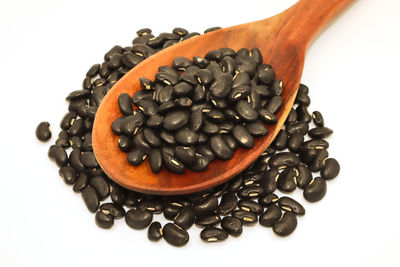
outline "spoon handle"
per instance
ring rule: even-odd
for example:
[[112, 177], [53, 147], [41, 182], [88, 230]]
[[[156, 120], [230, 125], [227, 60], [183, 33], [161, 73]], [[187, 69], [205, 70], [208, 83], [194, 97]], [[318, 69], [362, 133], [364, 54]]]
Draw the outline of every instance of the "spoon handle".
[[304, 45], [306, 49], [309, 44], [320, 31], [321, 31], [336, 17], [348, 6], [357, 0], [301, 0], [282, 13], [277, 16], [288, 21], [286, 21], [282, 30], [287, 32], [282, 35], [289, 39], [298, 45]]

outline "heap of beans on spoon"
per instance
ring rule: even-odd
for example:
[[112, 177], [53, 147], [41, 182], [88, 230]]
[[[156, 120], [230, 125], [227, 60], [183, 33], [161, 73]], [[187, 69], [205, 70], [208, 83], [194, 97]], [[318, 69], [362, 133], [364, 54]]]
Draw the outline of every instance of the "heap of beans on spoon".
[[[301, 83], [294, 105], [284, 125], [272, 144], [259, 158], [240, 174], [223, 184], [205, 191], [183, 196], [158, 196], [144, 194], [128, 190], [115, 183], [102, 171], [94, 155], [91, 142], [93, 122], [98, 106], [113, 84], [132, 68], [146, 58], [164, 48], [199, 34], [176, 27], [172, 33], [162, 33], [155, 37], [149, 28], [137, 31], [137, 36], [128, 47], [115, 46], [105, 54], [103, 63], [94, 65], [88, 70], [81, 89], [71, 92], [67, 97], [68, 111], [60, 122], [61, 130], [54, 145], [50, 146], [48, 155], [60, 167], [59, 174], [67, 185], [71, 185], [74, 192], [80, 193], [89, 211], [95, 214], [95, 222], [100, 227], [106, 229], [113, 227], [114, 220], [124, 218], [128, 226], [134, 229], [147, 229], [148, 240], [156, 241], [162, 239], [175, 246], [182, 246], [189, 241], [189, 229], [193, 224], [203, 228], [199, 237], [206, 242], [222, 241], [231, 236], [240, 236], [244, 227], [256, 224], [271, 228], [279, 236], [289, 236], [297, 227], [297, 217], [305, 214], [305, 209], [299, 202], [284, 194], [303, 189], [303, 197], [310, 202], [320, 201], [327, 192], [327, 181], [336, 177], [340, 169], [339, 163], [333, 158], [329, 158], [327, 137], [332, 134], [332, 130], [326, 127], [321, 113], [316, 111], [309, 113], [309, 88]], [[214, 157], [229, 160], [225, 152], [233, 153], [236, 147], [245, 145], [232, 130], [238, 126], [249, 140], [267, 133], [263, 123], [274, 123], [274, 114], [281, 104], [271, 104], [279, 98], [284, 87], [279, 79], [275, 80], [275, 74], [267, 83], [256, 71], [263, 69], [272, 74], [273, 67], [261, 64], [259, 49], [233, 51], [228, 47], [189, 59], [177, 58], [168, 66], [161, 67], [154, 82], [142, 77], [140, 81], [143, 89], [134, 95], [120, 96], [119, 103], [121, 111], [125, 118], [140, 113], [144, 120], [139, 127], [136, 123], [130, 132], [122, 132], [118, 144], [121, 150], [129, 152], [128, 159], [131, 163], [140, 164], [146, 154], [152, 161], [152, 151], [163, 150], [157, 164], [151, 163], [152, 172], [160, 171], [162, 165], [170, 171], [183, 173], [186, 168], [204, 170]], [[169, 112], [185, 111], [189, 121], [176, 131], [168, 129], [163, 125]], [[160, 147], [151, 143], [148, 132], [159, 127], [169, 132], [169, 139], [160, 137]], [[42, 121], [35, 130], [38, 140], [46, 141], [51, 138], [50, 124]], [[194, 148], [185, 135], [176, 134], [182, 129], [189, 130], [197, 134], [197, 143]], [[247, 112], [242, 114], [239, 102], [255, 111], [258, 118], [247, 120]], [[196, 161], [188, 163], [180, 156], [193, 148]], [[201, 112], [202, 126], [196, 131], [193, 127], [192, 117]], [[244, 58], [252, 58], [257, 64], [251, 69], [239, 63]], [[214, 84], [214, 92], [224, 91], [226, 82], [229, 86], [229, 94], [218, 98], [211, 88]], [[229, 74], [233, 81], [218, 82], [221, 74]], [[158, 111], [165, 102], [174, 107], [162, 113]], [[163, 226], [156, 218], [162, 214], [170, 222]], [[186, 75], [189, 69], [197, 69], [197, 75]], [[132, 105], [125, 105], [126, 101], [140, 108], [135, 112]], [[247, 81], [239, 86], [234, 86], [240, 79]], [[165, 101], [160, 101], [160, 95], [171, 97]], [[212, 138], [218, 138], [217, 146], [212, 145]], [[235, 100], [231, 99], [234, 95], [233, 91], [241, 95]], [[156, 113], [150, 111], [156, 104], [158, 109]], [[171, 72], [178, 80], [170, 81]], [[227, 123], [217, 118], [222, 114]], [[214, 132], [208, 132], [207, 128], [215, 128]], [[202, 134], [205, 142], [198, 142]], [[165, 139], [176, 141], [169, 144]], [[137, 155], [129, 156], [138, 149]], [[182, 164], [177, 168], [173, 162]], [[204, 32], [219, 29], [215, 27]], [[166, 87], [168, 92], [161, 93]], [[187, 89], [191, 93], [183, 93]]]

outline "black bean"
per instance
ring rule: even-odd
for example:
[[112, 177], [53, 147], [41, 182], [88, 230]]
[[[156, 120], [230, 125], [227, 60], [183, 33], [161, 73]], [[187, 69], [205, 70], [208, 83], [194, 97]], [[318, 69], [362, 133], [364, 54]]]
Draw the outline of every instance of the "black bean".
[[175, 147], [175, 155], [179, 161], [180, 160], [185, 166], [191, 166], [195, 163], [196, 159], [196, 152], [194, 148], [192, 147], [179, 146]]
[[143, 199], [143, 197], [142, 196], [137, 194], [136, 192], [132, 191], [126, 191], [126, 194], [124, 200], [124, 205], [128, 207], [129, 208], [136, 208], [136, 207]]
[[162, 229], [164, 239], [170, 244], [176, 246], [182, 246], [186, 244], [189, 240], [189, 236], [188, 232], [184, 229], [172, 223], [166, 223], [168, 224], [164, 225], [163, 230]]
[[292, 152], [298, 152], [299, 148], [300, 150], [301, 145], [304, 141], [304, 136], [300, 133], [295, 133], [291, 135], [290, 134], [287, 145], [289, 150]]
[[84, 120], [80, 119], [77, 119], [73, 124], [68, 130], [69, 135], [74, 136], [81, 136], [85, 133]]
[[163, 165], [169, 170], [175, 173], [179, 174], [183, 174], [185, 171], [185, 167], [183, 163], [181, 162], [175, 157], [169, 153], [163, 152], [162, 153]]
[[228, 118], [234, 122], [237, 123], [241, 122], [241, 120], [239, 116], [234, 110], [230, 109], [225, 109], [224, 112], [227, 118]]
[[222, 98], [226, 97], [230, 93], [232, 86], [232, 75], [227, 73], [222, 73], [222, 74], [216, 77], [215, 76], [215, 81], [211, 84], [210, 89], [211, 94], [216, 97], [218, 98]]
[[302, 146], [303, 149], [315, 149], [319, 150], [321, 149], [325, 149], [329, 148], [329, 143], [327, 141], [323, 140], [315, 139], [311, 139], [313, 140], [309, 140], [303, 143]]
[[256, 214], [252, 212], [248, 212], [243, 210], [236, 210], [232, 212], [232, 216], [241, 220], [244, 225], [249, 225], [253, 224], [257, 222], [257, 216]]
[[318, 111], [314, 111], [312, 114], [312, 118], [315, 125], [319, 127], [324, 127], [324, 120], [322, 114]]
[[277, 81], [276, 79], [270, 88], [270, 90], [273, 95], [280, 96], [282, 94], [283, 88], [283, 81], [281, 79], [277, 79]]
[[292, 212], [285, 212], [278, 222], [276, 222], [273, 226], [273, 230], [277, 235], [281, 236], [285, 236], [289, 235], [296, 229], [297, 225], [297, 220], [296, 215]]
[[94, 64], [94, 66], [93, 64], [87, 72], [86, 75], [88, 77], [92, 77], [94, 76], [99, 72], [100, 68], [100, 64]]
[[165, 218], [169, 220], [174, 220], [175, 216], [177, 215], [181, 208], [181, 206], [175, 206], [170, 204], [168, 205], [164, 205], [163, 212]]
[[153, 82], [149, 79], [142, 77], [143, 78], [139, 78], [140, 83], [143, 90], [150, 90], [154, 89], [153, 84]]
[[332, 134], [333, 132], [332, 130], [326, 127], [315, 127], [317, 128], [310, 129], [308, 133], [308, 134], [311, 138], [318, 139], [322, 139], [326, 138]]
[[274, 147], [279, 151], [283, 150], [287, 148], [288, 139], [288, 135], [286, 131], [284, 130], [280, 130], [273, 143]]
[[104, 229], [108, 229], [112, 227], [114, 223], [114, 218], [110, 215], [105, 214], [100, 211], [97, 211], [95, 217], [95, 222], [97, 226]]
[[67, 131], [65, 130], [61, 130], [59, 134], [57, 139], [55, 143], [57, 146], [61, 146], [65, 148], [66, 148], [70, 147], [71, 143], [70, 142], [70, 137]]
[[241, 85], [243, 86], [238, 86], [234, 88], [233, 88], [228, 97], [228, 100], [232, 102], [238, 101], [243, 99], [247, 99], [247, 98], [250, 94], [251, 90], [249, 86], [247, 85]]
[[272, 113], [276, 113], [280, 108], [283, 102], [283, 101], [281, 96], [273, 96], [269, 101], [265, 107], [266, 110]]
[[258, 199], [259, 204], [261, 204], [263, 206], [269, 206], [274, 203], [278, 201], [279, 199], [277, 195], [273, 194], [268, 194], [264, 196], [263, 196]]
[[92, 88], [94, 80], [93, 77], [87, 77], [83, 80], [82, 87], [84, 89], [88, 89], [88, 90]]
[[153, 147], [157, 147], [161, 146], [161, 140], [157, 133], [152, 129], [150, 128], [145, 128], [143, 131], [143, 135], [146, 141], [149, 145]]
[[177, 144], [176, 143], [175, 139], [174, 134], [163, 129], [160, 132], [160, 138], [165, 142], [168, 144], [173, 145]]
[[210, 138], [210, 146], [212, 150], [219, 159], [224, 160], [228, 160], [232, 158], [233, 156], [233, 152], [227, 145], [223, 139], [221, 135], [215, 135]]
[[270, 65], [267, 65], [265, 64], [261, 66], [257, 72], [257, 79], [264, 84], [267, 85], [271, 84], [275, 79], [275, 72]]
[[251, 185], [243, 187], [238, 191], [238, 196], [241, 198], [255, 198], [261, 196], [264, 192], [263, 188], [257, 185]]
[[241, 100], [237, 102], [235, 106], [236, 111], [240, 117], [247, 121], [254, 121], [258, 118], [258, 114], [256, 110], [246, 101], [245, 100]]
[[238, 148], [239, 144], [236, 140], [232, 135], [227, 135], [229, 134], [223, 136], [223, 137], [226, 143], [230, 149], [234, 151], [235, 150]]
[[122, 133], [122, 125], [124, 122], [125, 117], [123, 116], [121, 117], [120, 117], [116, 119], [112, 122], [111, 128], [114, 134], [115, 133], [117, 135], [121, 135]]
[[143, 132], [139, 132], [135, 134], [133, 138], [133, 144], [136, 149], [139, 149], [146, 153], [148, 153], [149, 152], [151, 148], [146, 139]]
[[309, 106], [311, 101], [310, 102], [310, 98], [307, 93], [301, 92], [299, 91], [296, 97], [295, 102], [296, 103], [307, 106]]
[[202, 131], [207, 134], [209, 134], [209, 135], [218, 133], [219, 129], [218, 125], [210, 122], [206, 119], [204, 119], [202, 125]]
[[125, 213], [125, 221], [128, 226], [134, 229], [143, 229], [147, 227], [151, 222], [153, 218], [153, 214], [152, 213], [148, 211], [144, 211], [140, 210], [131, 209]]
[[76, 119], [77, 114], [75, 113], [77, 112], [69, 112], [65, 114], [60, 123], [60, 128], [64, 130], [68, 130], [74, 123]]
[[303, 194], [304, 198], [310, 202], [316, 202], [320, 200], [325, 196], [327, 189], [327, 185], [325, 179], [324, 179], [320, 177], [315, 177], [304, 189]]
[[[170, 103], [166, 104], [164, 104], [173, 100], [174, 87], [170, 86], [161, 87], [157, 98], [159, 103], [161, 104], [158, 111], [161, 115], [169, 110], [174, 109], [172, 108], [176, 106]], [[158, 87], [156, 85], [156, 93], [158, 89], [157, 90]]]
[[56, 164], [60, 167], [67, 165], [68, 159], [67, 153], [63, 147], [56, 145], [51, 145], [48, 151], [48, 157], [56, 162]]
[[281, 197], [278, 201], [278, 205], [281, 209], [295, 213], [297, 215], [303, 215], [305, 214], [305, 210], [303, 206], [295, 200], [289, 197]]
[[315, 158], [312, 160], [310, 164], [308, 164], [308, 167], [310, 171], [315, 172], [321, 171], [324, 166], [325, 159], [326, 160], [329, 156], [329, 154], [327, 150], [323, 149], [317, 149], [316, 152]]
[[[236, 88], [244, 86], [245, 87], [249, 87], [250, 82], [250, 78], [248, 74], [243, 72], [240, 72], [236, 74], [233, 79], [232, 88], [236, 89]], [[248, 95], [250, 92], [249, 90]]]
[[312, 174], [308, 168], [304, 165], [299, 165], [297, 169], [298, 169], [299, 173], [296, 179], [297, 186], [302, 189], [304, 189], [312, 180]]
[[221, 65], [222, 71], [229, 74], [234, 75], [235, 73], [236, 64], [234, 60], [231, 56], [224, 56], [220, 63]]
[[236, 237], [241, 235], [242, 231], [242, 225], [243, 225], [241, 220], [237, 218], [229, 216], [225, 216], [221, 221], [221, 227], [231, 235]]
[[289, 152], [283, 152], [276, 154], [272, 155], [268, 162], [269, 166], [272, 168], [281, 168], [285, 166], [288, 167], [295, 167], [299, 165], [300, 164], [300, 160], [298, 156], [296, 154]]
[[100, 206], [100, 212], [106, 215], [110, 215], [115, 219], [119, 219], [124, 217], [125, 213], [125, 211], [121, 204], [115, 203], [105, 203]]
[[69, 161], [70, 165], [76, 169], [76, 170], [80, 171], [84, 171], [85, 169], [85, 167], [80, 160], [80, 155], [81, 151], [78, 149], [73, 149], [69, 156]]
[[205, 58], [211, 61], [219, 61], [221, 60], [223, 56], [222, 51], [218, 50], [212, 50], [208, 52], [205, 56]]
[[142, 111], [145, 116], [149, 116], [148, 117], [156, 114], [159, 108], [159, 106], [152, 100], [140, 100], [138, 104], [138, 108]]
[[263, 209], [261, 205], [260, 205], [256, 202], [252, 200], [248, 199], [242, 199], [238, 202], [238, 206], [241, 210], [248, 211], [252, 212], [258, 215], [262, 213], [263, 211]]
[[93, 152], [89, 151], [81, 151], [80, 160], [85, 167], [92, 168], [97, 167], [99, 166], [97, 161]]
[[254, 139], [251, 135], [246, 129], [246, 128], [240, 125], [235, 125], [232, 132], [233, 137], [238, 141], [240, 145], [248, 149], [253, 147], [254, 145]]
[[152, 222], [148, 229], [147, 236], [149, 240], [153, 241], [157, 241], [161, 239], [163, 235], [162, 228], [161, 224], [159, 222], [155, 221], [156, 222]]
[[131, 48], [130, 47], [130, 51], [139, 56], [145, 58], [152, 56], [155, 52], [156, 54], [156, 50], [155, 50], [151, 47], [147, 45], [143, 44], [133, 44]]
[[163, 126], [166, 130], [173, 131], [177, 130], [181, 128], [187, 124], [189, 120], [189, 116], [186, 112], [178, 110], [179, 111], [176, 111], [168, 112], [164, 118], [163, 125]]
[[174, 219], [174, 223], [184, 229], [189, 229], [193, 224], [195, 219], [195, 215], [194, 210], [192, 207], [182, 207]]
[[306, 164], [308, 164], [312, 162], [315, 157], [317, 153], [317, 150], [315, 149], [306, 149], [301, 146], [299, 150], [299, 153], [301, 161], [302, 162]]
[[121, 94], [120, 94], [118, 98], [118, 104], [120, 112], [124, 115], [132, 115], [133, 113], [133, 105], [132, 99], [129, 94], [125, 93]]
[[277, 183], [276, 182], [279, 176], [279, 172], [277, 170], [273, 169], [268, 169], [263, 175], [260, 181], [260, 185], [263, 189], [266, 195], [274, 192], [275, 191], [277, 187]]
[[177, 96], [185, 96], [190, 95], [190, 94], [193, 89], [192, 85], [184, 81], [182, 81], [174, 86], [173, 93]]
[[259, 217], [259, 221], [260, 225], [267, 227], [271, 227], [276, 223], [278, 222], [282, 215], [282, 212], [280, 208], [274, 204], [270, 204], [272, 205], [269, 205], [263, 214]]
[[130, 164], [134, 166], [138, 166], [139, 165], [144, 161], [147, 155], [146, 152], [139, 148], [133, 150], [133, 151], [128, 154], [127, 159]]
[[254, 110], [259, 111], [261, 108], [261, 98], [259, 94], [253, 89], [252, 89], [249, 96], [248, 97], [248, 102], [250, 103]]
[[177, 105], [177, 107], [182, 108], [189, 108], [193, 103], [193, 101], [188, 97], [182, 97], [180, 98], [175, 101]]
[[[229, 192], [233, 192], [231, 193], [238, 191], [241, 186], [243, 182], [243, 179], [241, 175], [238, 175], [238, 176], [230, 181], [229, 185], [227, 189]], [[236, 206], [237, 202], [235, 205]], [[222, 203], [222, 200], [221, 201]]]
[[321, 174], [322, 178], [329, 180], [334, 178], [339, 174], [340, 170], [340, 166], [337, 160], [333, 158], [329, 158], [324, 161], [324, 166], [322, 170], [321, 169]]
[[161, 126], [163, 122], [163, 117], [161, 115], [157, 114], [154, 115], [149, 117], [146, 121], [145, 125], [150, 128], [157, 128]]
[[280, 174], [277, 181], [277, 188], [282, 191], [285, 192], [291, 192], [295, 190], [297, 185], [296, 184], [296, 177], [297, 173], [296, 169], [292, 168], [289, 167], [289, 168], [284, 169]]
[[156, 148], [152, 148], [149, 153], [148, 155], [151, 169], [154, 173], [158, 173], [161, 171], [162, 165], [162, 159], [161, 152], [160, 150]]
[[73, 167], [69, 166], [62, 166], [59, 170], [59, 174], [63, 179], [66, 184], [71, 185], [76, 181], [77, 177], [77, 172]]
[[96, 191], [93, 187], [89, 186], [86, 186], [81, 192], [81, 193], [83, 200], [87, 207], [89, 211], [93, 213], [96, 212], [99, 206], [99, 198]]
[[198, 217], [208, 215], [210, 214], [217, 209], [218, 205], [218, 201], [217, 197], [213, 196], [214, 195], [210, 195], [200, 200], [193, 205], [194, 213], [195, 211], [196, 217]]
[[149, 199], [140, 201], [138, 206], [138, 210], [149, 211], [155, 214], [158, 214], [162, 212], [163, 208], [163, 203], [158, 199]]
[[207, 242], [213, 242], [222, 241], [228, 238], [228, 233], [224, 230], [219, 228], [213, 227], [207, 227], [201, 231], [200, 235], [201, 239]]
[[291, 135], [295, 133], [299, 133], [303, 135], [305, 135], [307, 132], [309, 128], [308, 124], [305, 122], [296, 122], [292, 123], [286, 124], [286, 130], [289, 135]]
[[197, 143], [198, 139], [198, 134], [195, 132], [187, 128], [182, 128], [175, 133], [175, 140], [179, 143], [185, 146], [189, 146], [194, 144]]
[[225, 118], [223, 112], [220, 111], [216, 109], [211, 109], [210, 111], [206, 113], [207, 119], [212, 122], [215, 123], [223, 123]]
[[221, 219], [219, 215], [214, 213], [214, 214], [209, 215], [200, 217], [196, 217], [195, 224], [199, 226], [205, 227], [214, 226], [220, 223]]
[[266, 98], [270, 97], [271, 94], [268, 88], [268, 86], [264, 85], [257, 85], [256, 83], [252, 83], [251, 86], [251, 90], [253, 90], [258, 93], [261, 97]]
[[268, 131], [264, 124], [259, 120], [252, 122], [247, 124], [246, 127], [249, 133], [256, 137], [265, 135], [269, 132]]
[[133, 145], [132, 138], [124, 135], [120, 135], [119, 139], [118, 140], [118, 145], [120, 150], [124, 152], [128, 152], [132, 149]]
[[237, 206], [238, 201], [236, 195], [233, 193], [224, 193], [222, 196], [221, 201], [218, 207], [218, 213], [224, 215], [225, 215], [229, 213], [234, 210]]
[[291, 109], [285, 123], [293, 123], [297, 121], [297, 115], [296, 111], [292, 108]]
[[110, 187], [107, 181], [101, 176], [95, 176], [91, 178], [89, 182], [90, 186], [92, 186], [96, 191], [98, 195], [100, 200], [103, 200], [109, 196], [110, 192]]
[[87, 186], [89, 181], [89, 175], [85, 172], [80, 172], [77, 179], [76, 180], [73, 186], [73, 191], [75, 192], [79, 192]]
[[141, 112], [137, 112], [132, 115], [130, 115], [126, 117], [121, 121], [120, 128], [123, 133], [128, 136], [131, 136], [135, 134], [139, 128], [139, 127], [143, 125], [145, 119], [143, 113]]
[[152, 92], [145, 90], [141, 89], [143, 90], [140, 90], [136, 91], [132, 97], [132, 100], [135, 105], [138, 105], [141, 100], [152, 100], [153, 96]]
[[118, 54], [120, 54], [124, 52], [124, 48], [118, 45], [115, 46], [108, 51], [104, 56], [104, 60], [109, 61], [113, 55]]
[[296, 109], [297, 117], [298, 121], [303, 122], [309, 123], [311, 120], [311, 116], [308, 111], [307, 108], [307, 106], [303, 105], [299, 105]]
[[269, 124], [278, 122], [277, 121], [277, 119], [276, 115], [269, 111], [265, 109], [260, 109], [259, 112], [259, 118], [264, 121], [264, 122]]
[[250, 173], [245, 175], [243, 181], [243, 183], [245, 186], [250, 185], [256, 183], [258, 183], [261, 179], [263, 175], [263, 173], [259, 172], [261, 173]]
[[114, 203], [123, 204], [125, 203], [127, 197], [127, 193], [126, 192], [123, 188], [116, 184], [112, 184], [110, 187], [110, 196], [112, 200]]

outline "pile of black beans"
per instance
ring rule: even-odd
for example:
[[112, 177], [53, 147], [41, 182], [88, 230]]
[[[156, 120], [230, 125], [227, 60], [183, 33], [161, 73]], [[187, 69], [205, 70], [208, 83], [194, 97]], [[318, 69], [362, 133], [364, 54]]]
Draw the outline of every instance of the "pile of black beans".
[[172, 66], [160, 66], [154, 82], [146, 78], [140, 79], [142, 89], [131, 95], [124, 93], [119, 96], [118, 103], [122, 116], [113, 121], [111, 127], [114, 133], [119, 135], [118, 144], [121, 151], [129, 153], [127, 157], [128, 162], [136, 167], [148, 156], [152, 172], [159, 173], [163, 165], [170, 171], [180, 174], [185, 173], [186, 168], [199, 172], [205, 170], [214, 159], [227, 160], [232, 158], [235, 150], [240, 146], [249, 149], [254, 146], [254, 138], [268, 134], [265, 123], [274, 124], [277, 120], [275, 115], [282, 103], [283, 84], [281, 79], [275, 80], [275, 73], [270, 65], [263, 64], [262, 55], [258, 48], [251, 49], [243, 48], [236, 52], [229, 48], [223, 48], [210, 51], [203, 57], [195, 56], [193, 60], [183, 57], [173, 59]]
[[[71, 93], [67, 98], [69, 102], [69, 111], [60, 122], [61, 131], [54, 145], [50, 146], [48, 155], [60, 167], [59, 174], [67, 185], [71, 185], [74, 192], [81, 193], [84, 202], [90, 212], [95, 213], [95, 221], [98, 226], [105, 229], [112, 228], [115, 219], [125, 218], [126, 224], [133, 229], [148, 229], [147, 237], [154, 242], [163, 238], [172, 245], [181, 246], [187, 243], [189, 239], [188, 229], [194, 224], [203, 228], [200, 235], [201, 239], [208, 242], [221, 241], [233, 236], [240, 236], [244, 226], [254, 225], [258, 221], [262, 226], [269, 227], [279, 236], [286, 236], [292, 233], [297, 225], [297, 217], [305, 214], [305, 209], [299, 202], [283, 194], [291, 192], [298, 188], [302, 190], [305, 199], [310, 202], [318, 201], [325, 196], [327, 189], [327, 181], [336, 177], [341, 169], [335, 158], [329, 158], [327, 137], [333, 132], [325, 126], [322, 114], [316, 110], [310, 115], [308, 108], [310, 101], [306, 85], [300, 85], [295, 105], [291, 111], [282, 129], [272, 144], [258, 159], [239, 175], [225, 183], [205, 191], [183, 196], [157, 196], [143, 194], [125, 189], [111, 181], [100, 168], [93, 153], [91, 141], [91, 130], [97, 108], [104, 96], [114, 83], [130, 69], [150, 54], [133, 52], [136, 44], [145, 49], [150, 47], [156, 51], [197, 34], [188, 32], [181, 28], [177, 28], [171, 33], [163, 33], [154, 38], [149, 29], [140, 30], [131, 47], [116, 46], [106, 53], [104, 63], [94, 65], [90, 68], [83, 83], [83, 89]], [[48, 122], [42, 122], [37, 126], [36, 135], [40, 141], [46, 141], [52, 138]], [[154, 217], [161, 213], [171, 222], [162, 226]], [[117, 64], [112, 57], [125, 57]]]

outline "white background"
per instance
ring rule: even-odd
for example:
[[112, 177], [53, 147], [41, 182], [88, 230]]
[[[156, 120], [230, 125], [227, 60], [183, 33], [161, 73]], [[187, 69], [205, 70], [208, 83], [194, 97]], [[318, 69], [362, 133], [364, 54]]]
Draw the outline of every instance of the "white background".
[[183, 248], [170, 247], [164, 240], [154, 244], [146, 239], [146, 231], [135, 231], [128, 228], [122, 220], [117, 221], [111, 230], [103, 230], [94, 225], [94, 217], [85, 207], [79, 195], [74, 193], [58, 176], [58, 168], [47, 159], [47, 150], [51, 142], [44, 144], [36, 140], [34, 133], [36, 125], [45, 119], [53, 125], [53, 134], [57, 136], [59, 122], [67, 108], [64, 98], [70, 91], [79, 89], [87, 69], [94, 63], [101, 63], [103, 54], [115, 44], [129, 45], [137, 30], [143, 27], [151, 27], [155, 33], [170, 31], [177, 26], [200, 32], [209, 27], [218, 25], [225, 27], [265, 18], [284, 10], [297, 1], [292, 0], [200, 1], [100, 1], [0, 0], [0, 109], [1, 113], [0, 148], [1, 183], [0, 204], [0, 266], [141, 266], [216, 266], [230, 264], [236, 266], [400, 266], [400, 235], [399, 204], [400, 185], [399, 164], [399, 122], [400, 2], [395, 0], [359, 0], [316, 39], [308, 51], [302, 81], [309, 86], [312, 102], [310, 110], [322, 110], [327, 125], [336, 131], [330, 139], [330, 155], [339, 159], [342, 168], [339, 178], [328, 183], [328, 193], [320, 203], [307, 204], [300, 195], [295, 195], [306, 207], [307, 215], [299, 219], [296, 231], [289, 238], [278, 238], [271, 230], [260, 226], [246, 227], [240, 238], [231, 238], [223, 243], [205, 244], [198, 237], [200, 231], [196, 226], [190, 229], [190, 242]]

